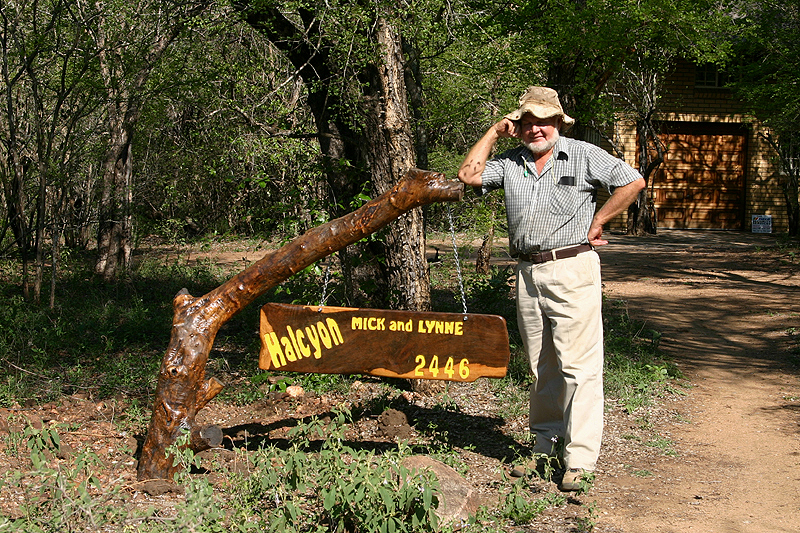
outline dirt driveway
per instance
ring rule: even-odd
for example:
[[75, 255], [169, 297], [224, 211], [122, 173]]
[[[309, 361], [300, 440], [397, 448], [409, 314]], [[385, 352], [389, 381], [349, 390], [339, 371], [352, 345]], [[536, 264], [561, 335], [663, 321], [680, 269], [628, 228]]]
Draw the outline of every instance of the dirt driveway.
[[800, 349], [800, 259], [787, 250], [775, 250], [776, 238], [771, 235], [724, 232], [663, 231], [652, 237], [609, 236], [610, 244], [600, 248], [606, 297], [625, 301], [632, 317], [663, 333], [661, 345], [683, 371], [690, 384], [686, 396], [668, 405], [666, 418], [653, 426], [663, 445], [645, 456], [624, 456], [625, 428], [611, 427], [593, 496], [597, 502], [597, 531], [650, 532], [755, 533], [800, 532]]

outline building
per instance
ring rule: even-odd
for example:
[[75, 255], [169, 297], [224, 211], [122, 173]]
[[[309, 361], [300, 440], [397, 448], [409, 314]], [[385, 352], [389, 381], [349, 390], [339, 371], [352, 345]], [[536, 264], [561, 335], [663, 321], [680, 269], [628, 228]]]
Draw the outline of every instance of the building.
[[[785, 201], [780, 186], [775, 152], [762, 137], [763, 129], [751, 118], [744, 115], [730, 91], [724, 88], [724, 80], [713, 65], [700, 66], [680, 60], [665, 81], [656, 121], [666, 148], [665, 161], [652, 177], [651, 192], [659, 228], [731, 230], [751, 231], [754, 216], [770, 215], [773, 232], [787, 231], [788, 224]], [[635, 124], [621, 122], [616, 127], [617, 144], [622, 147], [626, 161], [638, 169]], [[615, 230], [624, 224], [624, 218], [615, 221]], [[761, 217], [756, 221], [763, 222], [765, 218]]]

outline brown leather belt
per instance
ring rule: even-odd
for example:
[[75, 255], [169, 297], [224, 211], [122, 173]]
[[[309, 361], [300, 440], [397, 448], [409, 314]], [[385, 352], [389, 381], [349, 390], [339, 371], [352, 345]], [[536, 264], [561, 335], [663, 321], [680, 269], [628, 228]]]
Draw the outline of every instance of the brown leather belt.
[[581, 244], [574, 246], [553, 250], [549, 250], [533, 254], [521, 254], [517, 257], [519, 260], [531, 262], [537, 264], [559, 259], [575, 257], [579, 254], [594, 249], [590, 244]]

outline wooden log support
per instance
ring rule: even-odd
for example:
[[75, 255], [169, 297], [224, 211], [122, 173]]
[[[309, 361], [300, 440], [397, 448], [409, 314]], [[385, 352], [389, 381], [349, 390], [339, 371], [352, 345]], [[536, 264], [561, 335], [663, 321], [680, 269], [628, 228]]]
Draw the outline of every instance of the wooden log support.
[[138, 478], [142, 480], [155, 478], [171, 479], [177, 470], [165, 450], [186, 430], [191, 434], [190, 447], [197, 452], [213, 442], [219, 434], [212, 428], [198, 428], [195, 416], [223, 387], [216, 379], [205, 380], [206, 364], [217, 332], [232, 317], [269, 289], [311, 264], [377, 231], [411, 209], [436, 202], [460, 201], [464, 186], [458, 181], [448, 180], [440, 173], [412, 169], [389, 191], [350, 214], [314, 228], [277, 250], [269, 253], [254, 264], [204, 296], [194, 298], [184, 289], [173, 299], [174, 314], [171, 337], [159, 373], [152, 415], [138, 465]]

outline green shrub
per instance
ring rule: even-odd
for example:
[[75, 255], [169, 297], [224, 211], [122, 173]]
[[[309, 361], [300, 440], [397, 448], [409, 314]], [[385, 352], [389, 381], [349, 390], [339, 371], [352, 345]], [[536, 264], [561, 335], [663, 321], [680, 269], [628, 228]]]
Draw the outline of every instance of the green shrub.
[[650, 404], [654, 397], [668, 390], [675, 390], [669, 384], [676, 379], [682, 377], [677, 367], [662, 356], [659, 349], [660, 333], [656, 331], [647, 329], [643, 325], [631, 319], [623, 301], [606, 302], [604, 312], [605, 356], [605, 375], [604, 382], [607, 395], [620, 401], [629, 413], [642, 406]]

